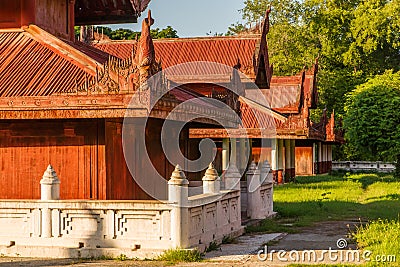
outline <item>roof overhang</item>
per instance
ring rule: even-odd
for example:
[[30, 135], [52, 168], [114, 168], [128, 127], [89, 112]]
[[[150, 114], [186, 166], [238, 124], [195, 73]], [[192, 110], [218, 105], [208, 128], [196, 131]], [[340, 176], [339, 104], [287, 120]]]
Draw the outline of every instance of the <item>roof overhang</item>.
[[100, 1], [82, 0], [76, 0], [75, 7], [75, 24], [79, 26], [84, 25], [100, 25], [109, 24], [132, 23], [136, 23], [138, 18], [143, 10], [145, 10], [150, 0], [104, 0]]

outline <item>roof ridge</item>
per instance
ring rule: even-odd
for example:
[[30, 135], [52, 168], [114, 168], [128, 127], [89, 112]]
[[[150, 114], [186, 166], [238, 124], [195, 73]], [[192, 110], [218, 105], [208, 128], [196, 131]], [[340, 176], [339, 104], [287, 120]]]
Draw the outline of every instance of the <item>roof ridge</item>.
[[28, 27], [24, 28], [24, 32], [29, 34], [29, 37], [51, 49], [55, 53], [61, 56], [75, 65], [92, 75], [96, 75], [96, 67], [102, 65], [94, 59], [88, 56], [74, 47], [37, 26], [38, 25], [31, 25]]

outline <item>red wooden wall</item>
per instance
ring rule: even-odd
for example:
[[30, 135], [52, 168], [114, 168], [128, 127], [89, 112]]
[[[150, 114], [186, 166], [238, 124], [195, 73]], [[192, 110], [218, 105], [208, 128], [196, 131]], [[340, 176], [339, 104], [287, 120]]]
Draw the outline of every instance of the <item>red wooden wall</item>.
[[62, 199], [105, 199], [104, 189], [105, 184], [104, 130], [103, 121], [94, 120], [90, 121], [11, 121], [7, 123], [0, 123], [0, 199], [40, 199], [40, 181], [48, 165], [52, 164], [61, 181], [60, 195]]

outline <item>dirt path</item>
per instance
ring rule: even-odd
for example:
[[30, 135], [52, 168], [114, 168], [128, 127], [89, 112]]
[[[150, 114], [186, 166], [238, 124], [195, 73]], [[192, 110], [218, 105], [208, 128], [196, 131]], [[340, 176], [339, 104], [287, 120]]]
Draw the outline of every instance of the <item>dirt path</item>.
[[[290, 260], [289, 252], [295, 250], [299, 254], [291, 254], [294, 259], [297, 255], [302, 258], [302, 253], [306, 250], [315, 250], [316, 254], [311, 256], [311, 262], [308, 262], [308, 254], [304, 255], [306, 260], [299, 263], [315, 263], [315, 261], [322, 263], [341, 263], [340, 258], [340, 251], [338, 251], [338, 259], [332, 262], [323, 250], [338, 250], [337, 243], [338, 239], [345, 239], [348, 245], [344, 249], [355, 249], [356, 245], [352, 243], [348, 236], [349, 231], [354, 229], [360, 223], [356, 221], [338, 221], [336, 222], [329, 222], [319, 223], [311, 227], [303, 228], [300, 233], [292, 234], [270, 234], [248, 235], [242, 236], [233, 244], [226, 244], [221, 246], [219, 250], [210, 252], [206, 254], [206, 261], [199, 263], [186, 263], [176, 265], [181, 267], [186, 266], [217, 266], [221, 267], [240, 266], [248, 267], [263, 266], [284, 266], [295, 262]], [[77, 267], [98, 266], [112, 267], [127, 266], [137, 266], [141, 267], [170, 265], [161, 262], [121, 261], [95, 261], [73, 260], [50, 260], [10, 258], [0, 258], [0, 267], [7, 266], [30, 266], [34, 267], [57, 266], [73, 266]], [[257, 253], [260, 249], [264, 248], [267, 244], [268, 253], [268, 259], [264, 261], [259, 260]], [[269, 254], [273, 250], [277, 251], [282, 250], [287, 252], [282, 258], [288, 261], [278, 260], [278, 253]], [[318, 260], [323, 258], [323, 262]], [[353, 261], [350, 263], [358, 263]]]

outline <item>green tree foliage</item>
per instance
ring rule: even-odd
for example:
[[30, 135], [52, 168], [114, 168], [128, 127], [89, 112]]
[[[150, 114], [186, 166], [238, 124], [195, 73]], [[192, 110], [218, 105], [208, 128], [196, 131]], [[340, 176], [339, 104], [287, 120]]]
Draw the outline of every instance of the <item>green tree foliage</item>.
[[[319, 57], [319, 78], [318, 85], [320, 94], [319, 109], [314, 114], [320, 114], [322, 109], [326, 107], [330, 113], [334, 110], [337, 117], [342, 119], [349, 114], [345, 112], [346, 95], [375, 75], [381, 74], [388, 70], [400, 71], [400, 1], [396, 0], [254, 0], [245, 0], [245, 6], [241, 12], [246, 23], [232, 25], [227, 33], [232, 34], [240, 33], [261, 20], [265, 14], [266, 9], [271, 6], [272, 10], [270, 15], [271, 25], [268, 37], [270, 60], [274, 65], [274, 75], [292, 75], [300, 72], [304, 65], [310, 67], [316, 57]], [[351, 157], [355, 158], [354, 147], [347, 147], [342, 159]], [[359, 154], [357, 159], [366, 159], [363, 154]]]
[[358, 86], [354, 91], [349, 94], [345, 107], [346, 115], [344, 122], [346, 133], [347, 145], [346, 149], [350, 157], [356, 159], [361, 158], [369, 160], [396, 161], [400, 155], [400, 112], [398, 112], [400, 105], [400, 72], [394, 73], [391, 71], [386, 71], [383, 75], [379, 75]]
[[[242, 13], [247, 27], [259, 21], [265, 14], [265, 10], [270, 6], [272, 7], [270, 33], [268, 37], [271, 61], [274, 65], [274, 74], [279, 75], [292, 75], [301, 71], [304, 65], [310, 66], [316, 57], [320, 57], [320, 74], [319, 78], [320, 100], [320, 108], [328, 107], [329, 112], [334, 108], [339, 117], [344, 115], [345, 94], [351, 91], [369, 77], [383, 73], [385, 69], [399, 70], [400, 66], [400, 19], [399, 0], [306, 0], [302, 1], [292, 0], [246, 0]], [[232, 34], [243, 30], [244, 24], [231, 25], [228, 32]]]
[[[127, 29], [122, 29], [122, 28], [115, 30], [110, 29], [112, 28], [106, 27], [97, 27], [94, 29], [100, 33], [100, 34], [103, 33], [108, 36], [111, 40], [135, 40], [135, 39], [140, 37], [141, 33], [142, 32], [137, 32]], [[161, 29], [159, 28], [151, 29], [151, 35], [153, 39], [170, 38], [179, 38], [177, 31], [170, 26], [165, 27], [167, 28]]]

